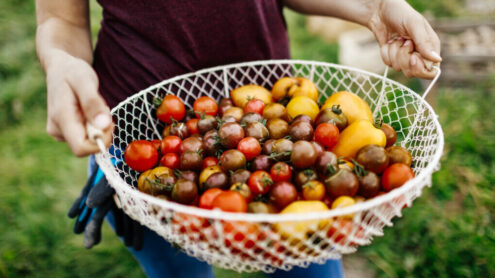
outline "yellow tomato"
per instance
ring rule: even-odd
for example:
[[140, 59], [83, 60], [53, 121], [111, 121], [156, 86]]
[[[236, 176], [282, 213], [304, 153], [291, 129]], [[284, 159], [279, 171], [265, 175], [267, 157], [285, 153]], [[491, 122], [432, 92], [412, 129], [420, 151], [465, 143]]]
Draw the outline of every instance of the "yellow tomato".
[[316, 117], [319, 112], [318, 104], [312, 99], [306, 96], [297, 96], [293, 98], [292, 98], [288, 104], [287, 107], [287, 111], [289, 115], [290, 119], [294, 119], [297, 116], [303, 114], [308, 116], [314, 121]]
[[220, 172], [222, 172], [222, 169], [217, 165], [213, 165], [215, 166], [210, 166], [202, 170], [199, 177], [199, 183], [200, 187], [203, 183], [205, 183], [209, 176], [210, 176], [215, 173]]
[[[283, 237], [292, 238], [303, 240], [308, 238], [308, 234], [323, 228], [330, 223], [331, 220], [327, 219], [320, 220], [312, 220], [292, 222], [293, 221], [286, 222], [282, 222], [274, 224], [275, 230], [280, 233]], [[295, 201], [287, 206], [287, 207], [280, 212], [280, 214], [301, 213], [307, 213], [325, 211], [329, 209], [323, 202], [319, 201]]]
[[306, 96], [314, 100], [315, 102], [318, 101], [318, 92], [317, 88], [314, 83], [310, 80], [306, 78], [302, 77], [297, 77], [293, 79], [295, 79], [297, 83], [296, 82], [297, 85], [291, 87], [288, 93], [290, 97], [305, 96]]
[[237, 88], [231, 91], [230, 94], [233, 102], [235, 106], [243, 108], [250, 99], [258, 99], [262, 101], [266, 104], [272, 103], [272, 97], [271, 92], [264, 88], [258, 85], [250, 84], [249, 85], [245, 85]]
[[373, 117], [372, 112], [368, 104], [361, 98], [357, 95], [353, 93], [346, 91], [339, 91], [339, 92], [332, 94], [325, 102], [321, 109], [332, 108], [333, 105], [339, 105], [347, 119], [349, 125], [356, 121], [361, 120], [365, 120], [373, 122]]
[[[332, 203], [331, 208], [332, 209], [342, 208], [351, 206], [355, 204], [356, 204], [356, 200], [354, 198], [347, 196], [340, 196]], [[350, 214], [346, 215], [344, 215], [341, 217], [348, 218], [353, 218], [354, 214]]]
[[149, 182], [150, 180], [150, 173], [153, 171], [150, 169], [140, 174], [139, 178], [138, 179], [138, 190], [144, 193], [152, 194], [151, 193], [151, 183]]
[[336, 146], [332, 150], [338, 157], [353, 158], [360, 149], [365, 146], [371, 144], [375, 144], [384, 148], [386, 144], [386, 137], [384, 133], [381, 129], [377, 129], [370, 121], [366, 120], [358, 120], [347, 127], [340, 133], [339, 140]]

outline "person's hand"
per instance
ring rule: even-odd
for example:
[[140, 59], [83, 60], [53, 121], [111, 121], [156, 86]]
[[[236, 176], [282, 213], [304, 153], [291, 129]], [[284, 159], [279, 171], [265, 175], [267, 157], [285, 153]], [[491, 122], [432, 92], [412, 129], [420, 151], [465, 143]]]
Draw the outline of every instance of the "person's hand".
[[369, 21], [368, 26], [377, 39], [380, 46], [381, 53], [384, 63], [398, 71], [402, 71], [408, 78], [413, 76], [423, 78], [432, 79], [436, 73], [426, 68], [423, 59], [426, 59], [436, 63], [441, 62], [440, 51], [440, 41], [437, 35], [424, 17], [410, 6], [406, 1], [398, 0], [381, 0]]
[[98, 92], [98, 79], [96, 74], [92, 68], [86, 61], [74, 57], [61, 50], [54, 50], [51, 54], [49, 66], [45, 68], [46, 72], [47, 92], [47, 132], [53, 137], [59, 141], [65, 141], [76, 156], [82, 157], [99, 151], [96, 143], [90, 140], [86, 131], [86, 122], [90, 123], [95, 127], [103, 131], [103, 140], [106, 146], [110, 146], [112, 139], [113, 125], [109, 109], [105, 102]]

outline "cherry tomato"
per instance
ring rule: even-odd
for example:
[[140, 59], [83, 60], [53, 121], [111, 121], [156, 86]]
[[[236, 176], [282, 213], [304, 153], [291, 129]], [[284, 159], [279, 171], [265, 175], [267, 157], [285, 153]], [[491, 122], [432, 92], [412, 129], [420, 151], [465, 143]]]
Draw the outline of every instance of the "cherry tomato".
[[303, 185], [302, 195], [305, 200], [316, 200], [320, 201], [324, 199], [326, 192], [325, 186], [320, 182], [315, 180], [313, 180]]
[[315, 131], [315, 141], [316, 141], [321, 144], [328, 148], [331, 148], [336, 145], [339, 139], [339, 129], [334, 125], [330, 123], [323, 123], [319, 125], [318, 125]]
[[244, 137], [239, 143], [237, 147], [238, 150], [243, 153], [247, 160], [251, 160], [257, 156], [261, 153], [261, 147], [259, 141], [253, 137]]
[[258, 99], [254, 98], [254, 99], [249, 100], [246, 104], [244, 108], [244, 113], [246, 113], [253, 112], [261, 115], [263, 112], [265, 105], [266, 104], [262, 101]]
[[268, 172], [260, 170], [253, 172], [250, 176], [248, 180], [248, 184], [250, 188], [252, 193], [256, 195], [261, 194], [265, 194], [269, 191], [271, 186], [273, 183], [273, 181], [270, 176]]
[[245, 198], [239, 193], [234, 191], [224, 191], [219, 194], [213, 199], [212, 206], [213, 208], [217, 208], [223, 211], [232, 212], [247, 212], [247, 202]]
[[214, 199], [221, 193], [224, 191], [218, 188], [212, 188], [207, 190], [201, 195], [201, 196], [199, 200], [199, 207], [202, 208], [207, 209], [211, 209], [213, 208], [212, 204]]
[[400, 163], [395, 163], [388, 167], [383, 174], [381, 180], [382, 186], [386, 191], [390, 191], [401, 186], [414, 177], [414, 173], [410, 167], [404, 164]]
[[189, 135], [198, 134], [199, 134], [198, 123], [199, 119], [193, 118], [195, 119], [191, 119], [186, 122], [186, 125], [189, 132]]
[[160, 153], [161, 140], [157, 139], [152, 140], [151, 142], [155, 148], [156, 148], [159, 153]]
[[124, 155], [125, 161], [129, 166], [131, 168], [137, 171], [143, 172], [152, 168], [155, 166], [158, 160], [158, 152], [154, 145], [150, 141], [142, 140], [135, 140], [129, 144], [126, 148]]
[[292, 183], [285, 181], [281, 181], [275, 183], [270, 190], [270, 200], [277, 208], [281, 210], [291, 203], [297, 200], [298, 194], [296, 187]]
[[179, 137], [174, 135], [170, 135], [163, 138], [161, 143], [161, 147], [160, 147], [162, 154], [171, 153], [179, 153], [180, 151], [180, 146], [182, 142], [181, 138]]
[[175, 153], [168, 153], [164, 155], [163, 156], [160, 161], [160, 164], [163, 166], [173, 169], [178, 169], [180, 164], [179, 156]]
[[270, 173], [271, 177], [275, 182], [282, 181], [290, 181], [292, 175], [292, 171], [290, 167], [287, 163], [283, 162], [276, 162], [271, 168]]
[[245, 198], [247, 202], [250, 202], [253, 198], [255, 196], [253, 196], [249, 187], [246, 183], [243, 183], [239, 182], [234, 184], [230, 187], [231, 192], [232, 191], [235, 191], [239, 193]]
[[216, 116], [218, 110], [218, 106], [215, 100], [210, 97], [206, 96], [202, 96], [195, 100], [193, 104], [193, 109], [196, 114], [196, 115], [199, 119], [203, 113], [207, 115]]
[[218, 164], [218, 159], [215, 157], [209, 156], [211, 157], [207, 157], [203, 159], [203, 169], [208, 168], [206, 167], [214, 166]]
[[176, 96], [172, 95], [166, 95], [163, 99], [160, 105], [157, 110], [157, 116], [159, 120], [168, 124], [172, 123], [172, 119], [176, 121], [181, 121], [184, 117], [186, 113], [184, 104], [181, 99]]

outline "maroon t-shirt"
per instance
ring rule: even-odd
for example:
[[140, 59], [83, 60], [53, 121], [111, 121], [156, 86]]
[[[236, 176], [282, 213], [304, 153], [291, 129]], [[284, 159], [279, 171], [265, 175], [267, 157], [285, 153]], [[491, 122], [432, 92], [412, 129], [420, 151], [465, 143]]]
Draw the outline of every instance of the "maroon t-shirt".
[[106, 0], [98, 0], [103, 8], [103, 18], [94, 57], [94, 67], [100, 79], [100, 92], [110, 106], [113, 107], [130, 95], [158, 82], [177, 75], [213, 66], [238, 62], [266, 59], [282, 59], [289, 58], [288, 38], [280, 0]]

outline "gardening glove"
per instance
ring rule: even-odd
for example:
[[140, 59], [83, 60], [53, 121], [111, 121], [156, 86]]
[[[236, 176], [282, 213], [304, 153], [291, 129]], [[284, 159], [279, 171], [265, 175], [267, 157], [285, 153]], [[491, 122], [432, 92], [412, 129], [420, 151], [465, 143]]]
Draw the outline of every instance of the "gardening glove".
[[111, 209], [115, 219], [115, 226], [116, 234], [123, 237], [126, 246], [131, 246], [136, 250], [141, 250], [143, 240], [142, 231], [142, 226], [137, 222], [128, 217], [122, 210], [118, 208], [114, 201], [113, 196], [115, 192], [113, 188], [109, 186], [108, 181], [96, 165], [89, 178], [80, 195], [75, 201], [68, 213], [69, 218], [76, 218], [74, 229], [74, 233], [79, 234], [84, 231], [84, 246], [89, 249], [100, 242], [101, 238], [101, 227], [104, 217]]

